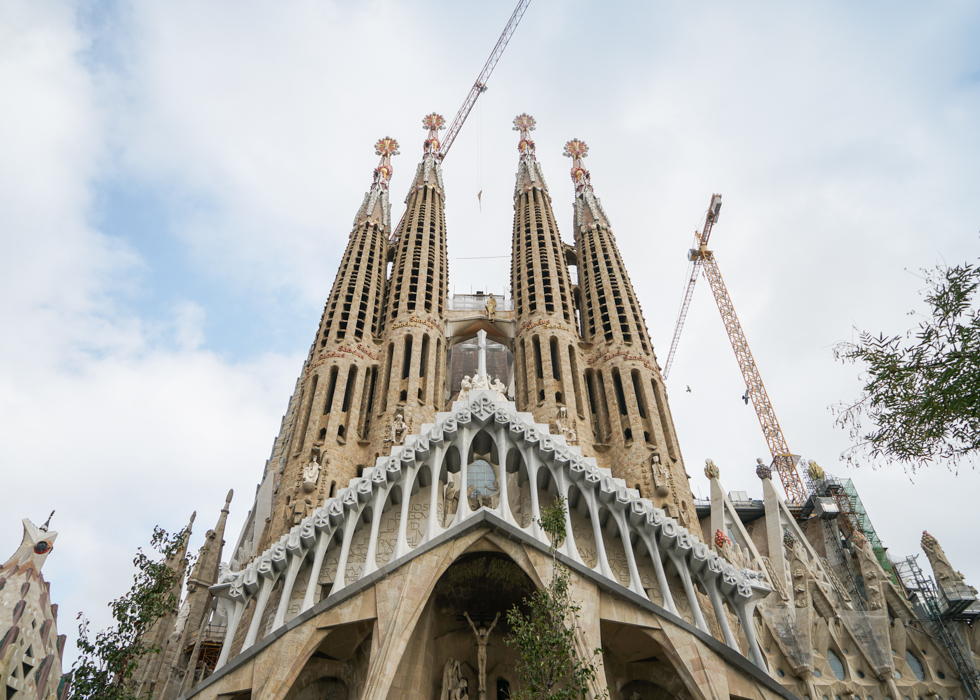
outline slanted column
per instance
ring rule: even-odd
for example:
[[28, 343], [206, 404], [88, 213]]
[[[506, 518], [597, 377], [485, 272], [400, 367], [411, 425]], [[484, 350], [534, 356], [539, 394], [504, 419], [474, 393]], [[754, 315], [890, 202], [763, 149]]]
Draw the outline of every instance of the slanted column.
[[649, 599], [641, 584], [640, 577], [630, 537], [630, 531], [623, 512], [613, 511], [612, 514], [616, 521], [624, 547], [630, 574], [630, 590], [644, 598]]
[[[432, 451], [430, 469], [432, 476], [432, 486], [430, 494], [430, 505], [426, 529], [423, 539], [423, 543], [428, 542], [443, 531], [442, 525], [438, 521], [438, 501], [441, 484], [442, 469], [446, 449], [444, 443], [438, 443]], [[444, 501], [444, 510], [446, 506]]]
[[653, 563], [658, 582], [664, 602], [669, 612], [678, 615], [671, 591], [670, 591], [659, 549], [655, 535], [648, 533], [640, 528], [639, 533], [645, 544]]
[[319, 530], [312, 569], [301, 609], [301, 611], [305, 611], [313, 607], [316, 589], [318, 585], [319, 577], [326, 551], [333, 535], [333, 529], [325, 529]]

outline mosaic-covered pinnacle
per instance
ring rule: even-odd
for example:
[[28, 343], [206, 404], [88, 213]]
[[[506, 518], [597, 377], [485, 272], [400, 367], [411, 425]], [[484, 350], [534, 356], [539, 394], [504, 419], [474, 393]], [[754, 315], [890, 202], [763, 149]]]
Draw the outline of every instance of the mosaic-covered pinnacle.
[[588, 154], [588, 147], [586, 143], [578, 139], [572, 139], [565, 144], [564, 149], [564, 155], [573, 159], [573, 165], [571, 171], [571, 176], [578, 193], [590, 185], [590, 175], [588, 170], [584, 168], [582, 161]]
[[529, 132], [535, 130], [536, 126], [536, 120], [531, 116], [523, 112], [512, 121], [514, 125], [513, 130], [520, 132], [521, 138], [518, 148], [522, 156], [533, 156], [535, 149], [535, 144], [529, 137]]
[[443, 116], [437, 113], [433, 112], [423, 118], [422, 125], [429, 133], [424, 143], [424, 147], [426, 154], [436, 154], [441, 146], [437, 132], [445, 129], [445, 120]]
[[391, 156], [400, 154], [398, 141], [386, 135], [375, 143], [375, 154], [381, 156], [381, 161], [378, 166], [374, 171], [375, 184], [379, 184], [386, 189], [393, 173], [393, 169], [390, 160]]

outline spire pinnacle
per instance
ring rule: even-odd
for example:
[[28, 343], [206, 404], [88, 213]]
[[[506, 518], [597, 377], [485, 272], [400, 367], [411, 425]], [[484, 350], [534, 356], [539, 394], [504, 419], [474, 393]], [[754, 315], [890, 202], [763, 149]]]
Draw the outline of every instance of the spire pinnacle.
[[529, 136], [530, 131], [536, 130], [536, 120], [531, 116], [525, 113], [521, 113], [513, 121], [514, 126], [512, 130], [520, 132], [521, 138], [518, 148], [522, 158], [527, 157], [534, 158], [535, 145]]
[[588, 148], [587, 144], [579, 139], [572, 139], [565, 144], [564, 149], [564, 155], [573, 159], [573, 165], [571, 171], [571, 175], [572, 179], [575, 184], [577, 193], [581, 193], [586, 188], [591, 189], [590, 178], [590, 173], [584, 166], [582, 161], [588, 154]]
[[376, 155], [381, 156], [381, 161], [378, 166], [374, 171], [375, 184], [380, 185], [383, 189], [387, 189], [390, 180], [393, 173], [393, 169], [390, 161], [391, 156], [400, 154], [398, 141], [388, 136], [385, 136], [377, 141], [375, 145]]
[[429, 132], [424, 143], [424, 147], [426, 155], [437, 155], [441, 144], [440, 143], [437, 132], [445, 129], [445, 120], [442, 115], [433, 112], [423, 118], [422, 126]]

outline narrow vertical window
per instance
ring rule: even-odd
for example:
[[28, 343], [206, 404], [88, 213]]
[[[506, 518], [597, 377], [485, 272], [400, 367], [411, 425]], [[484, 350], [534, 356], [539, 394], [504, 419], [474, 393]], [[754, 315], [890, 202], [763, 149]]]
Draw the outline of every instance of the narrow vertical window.
[[407, 379], [410, 373], [413, 338], [411, 335], [405, 337], [404, 355], [403, 360], [402, 379]]
[[326, 415], [331, 411], [339, 369], [337, 366], [331, 368], [328, 381], [327, 394], [324, 405], [323, 414]]
[[550, 350], [553, 378], [557, 380], [561, 380], [561, 373], [560, 369], [561, 365], [560, 354], [558, 347], [558, 342], [556, 337], [551, 337], [550, 342]]

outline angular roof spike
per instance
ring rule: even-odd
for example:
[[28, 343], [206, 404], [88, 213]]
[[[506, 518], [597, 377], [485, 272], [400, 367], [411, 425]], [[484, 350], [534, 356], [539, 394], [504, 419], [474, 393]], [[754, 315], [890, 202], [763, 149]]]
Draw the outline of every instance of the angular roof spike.
[[520, 132], [521, 138], [518, 147], [522, 157], [528, 156], [534, 158], [535, 144], [529, 137], [529, 132], [536, 129], [536, 120], [531, 116], [523, 112], [512, 121], [514, 125], [513, 130]]
[[587, 144], [579, 139], [572, 139], [565, 144], [563, 154], [573, 159], [573, 165], [571, 171], [571, 175], [572, 179], [575, 184], [577, 193], [582, 191], [587, 188], [591, 189], [590, 180], [590, 173], [584, 166], [582, 161], [588, 154], [588, 148]]
[[437, 155], [440, 147], [440, 143], [437, 132], [445, 129], [445, 120], [442, 115], [434, 112], [425, 116], [422, 122], [423, 128], [429, 132], [424, 143], [424, 147], [426, 154]]
[[39, 529], [44, 532], [47, 532], [49, 528], [50, 522], [52, 518], [56, 511], [53, 509], [45, 522]]
[[375, 143], [375, 154], [381, 156], [381, 160], [374, 172], [374, 184], [386, 189], [393, 173], [393, 169], [390, 160], [391, 156], [400, 154], [398, 141], [386, 135]]

